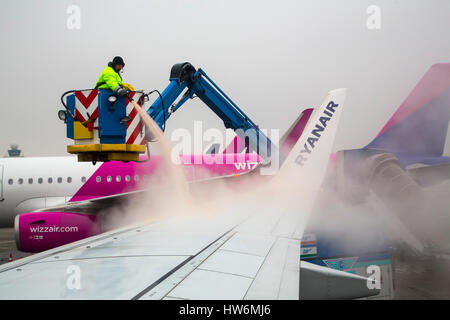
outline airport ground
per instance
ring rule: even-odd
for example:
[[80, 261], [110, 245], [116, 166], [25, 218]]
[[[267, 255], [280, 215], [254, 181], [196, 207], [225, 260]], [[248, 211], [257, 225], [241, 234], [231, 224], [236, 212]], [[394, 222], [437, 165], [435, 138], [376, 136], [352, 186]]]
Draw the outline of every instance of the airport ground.
[[392, 257], [394, 284], [394, 299], [420, 299], [425, 300], [446, 299], [450, 299], [450, 278], [449, 274], [450, 266], [450, 253], [441, 253], [438, 255], [431, 254], [425, 255], [416, 254], [402, 248], [395, 248], [391, 251]]
[[[429, 256], [418, 255], [401, 248], [394, 248], [392, 251], [392, 257], [394, 281], [394, 299], [450, 299], [450, 276], [447, 274], [450, 269], [450, 254], [444, 254]], [[25, 253], [17, 250], [14, 238], [14, 228], [0, 228], [0, 264], [8, 263], [11, 253], [13, 261], [30, 255], [29, 253]]]
[[16, 260], [27, 256], [31, 254], [17, 250], [14, 234], [14, 228], [0, 228], [0, 264], [8, 263], [11, 255], [12, 259]]

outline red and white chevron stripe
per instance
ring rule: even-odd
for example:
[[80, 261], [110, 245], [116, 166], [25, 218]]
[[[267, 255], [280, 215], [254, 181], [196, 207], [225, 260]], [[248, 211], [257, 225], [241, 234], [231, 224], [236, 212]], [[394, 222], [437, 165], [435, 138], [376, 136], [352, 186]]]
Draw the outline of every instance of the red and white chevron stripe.
[[98, 90], [85, 90], [83, 91], [75, 91], [75, 114], [78, 120], [82, 122], [88, 120], [87, 112], [89, 113], [92, 119], [98, 119]]
[[[95, 120], [94, 124], [94, 128], [98, 128], [98, 90], [81, 90], [75, 92], [75, 114], [78, 120], [82, 122], [88, 120], [87, 112]], [[127, 113], [133, 120], [127, 123], [127, 129], [126, 144], [145, 144], [144, 131], [139, 117], [136, 111], [127, 98], [126, 101], [126, 107]], [[130, 94], [137, 102], [142, 95], [142, 93], [132, 92]]]
[[[138, 144], [145, 145], [145, 132], [139, 115], [138, 115], [136, 110], [127, 98], [126, 101], [127, 115], [131, 117], [133, 120], [127, 123], [127, 129], [126, 144]], [[140, 97], [141, 97], [143, 93], [131, 92], [130, 95], [135, 101], [139, 101]]]

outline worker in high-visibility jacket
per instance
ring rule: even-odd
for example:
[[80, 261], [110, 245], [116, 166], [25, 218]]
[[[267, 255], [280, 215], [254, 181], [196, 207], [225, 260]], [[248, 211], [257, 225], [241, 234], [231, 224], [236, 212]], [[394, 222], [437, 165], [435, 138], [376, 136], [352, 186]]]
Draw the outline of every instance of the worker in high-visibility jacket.
[[102, 72], [96, 84], [95, 89], [109, 89], [113, 91], [118, 95], [124, 97], [128, 94], [129, 91], [134, 91], [134, 88], [129, 84], [122, 82], [122, 78], [120, 73], [125, 65], [124, 60], [119, 56], [115, 56], [112, 61], [108, 63], [108, 65]]

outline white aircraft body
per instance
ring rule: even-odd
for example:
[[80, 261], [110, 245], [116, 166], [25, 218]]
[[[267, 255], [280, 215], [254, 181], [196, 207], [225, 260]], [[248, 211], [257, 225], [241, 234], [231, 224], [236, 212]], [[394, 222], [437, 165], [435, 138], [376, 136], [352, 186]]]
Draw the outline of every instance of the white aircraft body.
[[66, 157], [36, 157], [14, 158], [0, 158], [0, 227], [5, 227], [12, 226], [15, 215], [24, 212], [35, 211], [33, 210], [61, 205], [69, 201], [72, 197], [98, 168], [100, 164], [94, 166], [90, 163], [86, 163], [78, 162], [76, 157], [68, 156]]

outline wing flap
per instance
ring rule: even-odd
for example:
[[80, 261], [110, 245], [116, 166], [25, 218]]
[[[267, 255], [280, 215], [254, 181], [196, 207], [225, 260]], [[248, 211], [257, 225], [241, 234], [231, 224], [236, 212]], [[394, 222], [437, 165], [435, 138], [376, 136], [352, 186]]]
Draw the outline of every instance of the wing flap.
[[297, 241], [298, 255], [292, 254], [296, 249], [292, 250], [295, 246], [295, 242], [289, 239], [283, 238], [278, 238], [266, 258], [258, 273], [245, 296], [246, 300], [274, 300], [279, 299], [280, 295], [285, 299], [298, 299], [298, 290], [299, 250], [299, 246]]
[[197, 300], [199, 299], [204, 300], [237, 300], [242, 298], [251, 282], [251, 278], [241, 276], [237, 275], [200, 269], [197, 269], [178, 285], [168, 296], [170, 298]]

